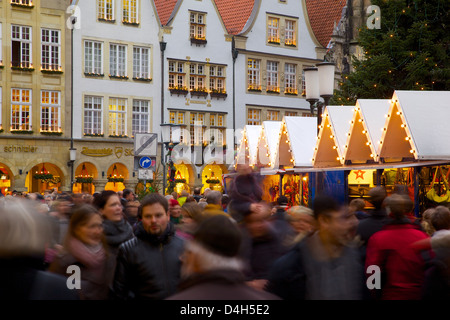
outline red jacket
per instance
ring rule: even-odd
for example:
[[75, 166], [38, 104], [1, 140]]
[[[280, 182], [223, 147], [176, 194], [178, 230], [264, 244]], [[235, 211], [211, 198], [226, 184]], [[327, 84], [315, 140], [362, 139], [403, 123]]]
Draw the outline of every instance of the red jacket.
[[412, 244], [417, 241], [428, 238], [428, 235], [422, 231], [414, 224], [404, 223], [406, 224], [389, 224], [384, 226], [382, 230], [375, 233], [368, 241], [366, 256], [366, 268], [371, 265], [376, 265], [380, 267], [382, 276], [382, 293], [381, 298], [387, 300], [414, 300], [421, 299], [422, 289], [425, 277], [425, 262], [418, 252], [413, 249]]

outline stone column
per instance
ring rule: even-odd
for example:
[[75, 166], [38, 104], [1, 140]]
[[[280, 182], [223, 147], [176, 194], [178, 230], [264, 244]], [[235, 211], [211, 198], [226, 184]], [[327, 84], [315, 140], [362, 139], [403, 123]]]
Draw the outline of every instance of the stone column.
[[138, 183], [138, 180], [134, 179], [135, 180], [125, 180], [124, 182], [125, 188], [132, 190], [135, 194], [136, 190], [136, 187]]
[[93, 185], [94, 183], [95, 191], [93, 192], [101, 192], [105, 190], [106, 183], [109, 181], [106, 179], [96, 179], [98, 180], [93, 180]]

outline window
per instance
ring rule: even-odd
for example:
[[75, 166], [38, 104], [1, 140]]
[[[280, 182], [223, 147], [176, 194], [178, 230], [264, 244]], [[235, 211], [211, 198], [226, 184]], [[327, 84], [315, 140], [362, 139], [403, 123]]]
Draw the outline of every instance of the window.
[[116, 136], [122, 136], [126, 135], [126, 110], [127, 100], [118, 98], [109, 98], [109, 135]]
[[223, 115], [218, 115], [217, 124], [219, 126], [224, 126], [223, 122], [224, 118], [223, 120]]
[[297, 94], [296, 74], [297, 66], [296, 64], [286, 63], [285, 66], [285, 73], [284, 71], [285, 79], [285, 93], [292, 94]]
[[136, 0], [123, 0], [123, 13], [122, 22], [127, 23], [134, 24], [138, 24], [138, 1]]
[[291, 111], [285, 111], [285, 116], [297, 116], [297, 112]]
[[216, 114], [210, 114], [210, 126], [216, 126]]
[[149, 116], [150, 112], [149, 105], [149, 100], [133, 100], [132, 124], [132, 133], [133, 137], [136, 133], [149, 133]]
[[151, 79], [150, 74], [150, 50], [149, 48], [139, 47], [133, 47], [133, 78], [136, 79]]
[[306, 94], [306, 88], [305, 73], [303, 69], [302, 71], [302, 81], [301, 85], [302, 91], [302, 96], [305, 96]]
[[98, 0], [98, 18], [99, 20], [110, 21], [114, 21], [114, 0]]
[[285, 45], [288, 46], [296, 46], [296, 42], [295, 35], [296, 34], [295, 29], [295, 21], [293, 20], [287, 20], [286, 18], [285, 23]]
[[11, 4], [15, 4], [27, 6], [31, 6], [33, 5], [32, 0], [11, 0]]
[[93, 135], [103, 135], [102, 124], [102, 110], [103, 98], [95, 96], [85, 96], [84, 101], [84, 134]]
[[200, 113], [195, 113], [191, 112], [190, 115], [190, 124], [189, 133], [190, 131], [191, 144], [202, 144], [205, 131], [204, 124], [204, 114]]
[[206, 91], [205, 82], [206, 78], [205, 71], [205, 66], [206, 65], [202, 64], [191, 63], [189, 66], [190, 73], [189, 82], [189, 88], [192, 92], [194, 90], [201, 91]]
[[184, 112], [178, 112], [178, 124], [184, 124]]
[[41, 132], [59, 132], [60, 130], [61, 105], [60, 92], [58, 91], [47, 91], [43, 90], [41, 93], [41, 121], [40, 128]]
[[186, 89], [185, 86], [185, 77], [186, 75], [183, 62], [174, 61], [170, 61], [169, 64], [169, 89]]
[[273, 43], [278, 44], [280, 43], [279, 30], [279, 18], [269, 17], [268, 20], [268, 43]]
[[41, 62], [41, 66], [43, 70], [61, 71], [61, 63], [60, 59], [61, 53], [61, 47], [60, 30], [42, 29], [41, 32], [41, 56], [42, 54]]
[[209, 90], [212, 92], [224, 93], [226, 92], [225, 85], [225, 68], [222, 66], [210, 66], [210, 77]]
[[11, 102], [12, 100], [11, 109], [11, 131], [23, 130], [28, 131], [32, 130], [31, 120], [32, 90], [30, 89], [12, 89], [12, 95]]
[[270, 92], [279, 92], [278, 73], [278, 64], [280, 63], [273, 61], [267, 61], [267, 91]]
[[267, 112], [267, 120], [272, 121], [278, 121], [279, 119], [279, 111], [269, 110]]
[[249, 58], [248, 61], [248, 90], [259, 91], [261, 91], [260, 78], [260, 60], [253, 59]]
[[284, 43], [286, 46], [290, 46], [295, 47], [296, 43], [295, 34], [295, 21], [293, 20], [286, 20], [285, 23], [286, 24], [284, 32]]
[[117, 77], [125, 77], [127, 76], [126, 71], [127, 70], [126, 65], [127, 58], [126, 57], [126, 53], [127, 49], [126, 45], [110, 44], [110, 76]]
[[28, 68], [32, 68], [32, 55], [32, 31], [31, 27], [23, 26], [12, 25], [12, 39], [11, 43], [12, 49], [11, 60], [11, 64], [13, 67]]
[[206, 15], [204, 13], [192, 12], [190, 14], [190, 37], [191, 39], [204, 40], [206, 39], [205, 34], [205, 19]]
[[250, 125], [260, 125], [261, 123], [261, 111], [257, 109], [248, 109], [247, 116], [247, 124]]
[[103, 75], [103, 58], [102, 60], [103, 43], [94, 41], [86, 40], [85, 43], [85, 67], [84, 69], [85, 75]]

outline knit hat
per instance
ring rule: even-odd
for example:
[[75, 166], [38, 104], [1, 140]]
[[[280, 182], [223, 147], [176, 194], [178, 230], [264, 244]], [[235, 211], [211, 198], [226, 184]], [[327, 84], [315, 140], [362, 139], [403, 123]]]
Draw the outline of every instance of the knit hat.
[[241, 232], [237, 226], [229, 217], [222, 215], [215, 215], [206, 219], [200, 223], [194, 235], [194, 240], [208, 250], [219, 255], [229, 257], [235, 257], [239, 251], [242, 238]]
[[178, 206], [180, 205], [178, 201], [175, 199], [169, 199], [169, 203], [170, 207], [177, 206], [178, 204]]

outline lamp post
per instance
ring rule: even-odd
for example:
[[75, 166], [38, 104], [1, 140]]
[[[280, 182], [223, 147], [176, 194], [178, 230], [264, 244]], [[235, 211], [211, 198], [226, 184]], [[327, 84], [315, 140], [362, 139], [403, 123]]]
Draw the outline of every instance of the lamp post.
[[[316, 67], [309, 67], [304, 69], [305, 75], [306, 99], [310, 104], [311, 113], [314, 113], [314, 109], [317, 109], [317, 125], [319, 129], [321, 123], [322, 113], [323, 109], [328, 105], [329, 101], [333, 95], [334, 87], [334, 79], [335, 65], [331, 62], [323, 62], [317, 64]], [[319, 101], [323, 97], [323, 102]]]
[[70, 189], [73, 194], [74, 176], [74, 163], [76, 159], [76, 148], [71, 147], [69, 150], [69, 160], [67, 164], [71, 169], [71, 184]]
[[[321, 122], [322, 122], [322, 112], [329, 103], [329, 101], [333, 95], [334, 85], [334, 77], [335, 65], [331, 62], [322, 62], [313, 67], [304, 68], [305, 80], [306, 99], [310, 104], [311, 113], [315, 114], [313, 109], [317, 109], [316, 113], [317, 117], [317, 134], [319, 134]], [[319, 193], [323, 188], [323, 172], [316, 172], [316, 192]], [[324, 101], [320, 101], [321, 97]]]
[[[166, 162], [171, 169], [170, 182], [173, 182], [175, 172], [174, 174], [172, 169], [174, 165], [172, 158], [172, 151], [175, 146], [180, 143], [181, 133], [181, 126], [176, 124], [161, 124], [161, 140], [165, 147], [165, 149], [169, 152], [165, 155], [161, 154], [163, 166], [164, 173], [163, 174], [163, 194], [165, 194], [167, 183]], [[168, 160], [166, 159], [168, 155]]]

